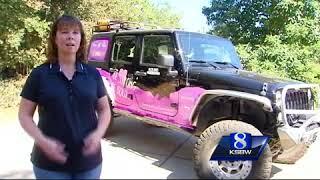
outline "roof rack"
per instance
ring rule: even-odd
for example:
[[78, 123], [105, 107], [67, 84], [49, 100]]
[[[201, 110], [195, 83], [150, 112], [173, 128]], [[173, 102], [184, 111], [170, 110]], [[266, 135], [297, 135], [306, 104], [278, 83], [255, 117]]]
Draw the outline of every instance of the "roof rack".
[[138, 22], [123, 21], [117, 20], [99, 20], [97, 23], [97, 25], [93, 26], [93, 32], [106, 32], [123, 30], [142, 29], [144, 29], [144, 27], [150, 27], [158, 29], [159, 28], [161, 28], [158, 26], [147, 24], [142, 23]]

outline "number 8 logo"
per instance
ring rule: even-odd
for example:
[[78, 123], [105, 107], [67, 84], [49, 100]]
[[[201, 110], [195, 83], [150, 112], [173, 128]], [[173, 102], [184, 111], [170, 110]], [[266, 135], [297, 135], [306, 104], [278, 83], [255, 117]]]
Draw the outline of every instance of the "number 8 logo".
[[235, 141], [234, 143], [234, 147], [237, 149], [242, 149], [246, 148], [247, 144], [246, 140], [245, 142], [246, 136], [246, 134], [244, 133], [236, 133], [234, 136]]

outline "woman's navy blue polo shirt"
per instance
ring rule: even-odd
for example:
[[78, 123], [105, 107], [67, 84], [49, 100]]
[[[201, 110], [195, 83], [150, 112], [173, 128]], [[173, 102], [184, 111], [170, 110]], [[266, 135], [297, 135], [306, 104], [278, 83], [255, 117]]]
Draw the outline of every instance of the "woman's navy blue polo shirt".
[[98, 121], [96, 111], [97, 100], [107, 94], [101, 77], [95, 68], [83, 63], [76, 62], [76, 71], [73, 76], [72, 80], [68, 80], [61, 70], [58, 63], [53, 64], [45, 63], [33, 69], [26, 82], [21, 93], [21, 96], [38, 104], [39, 121], [38, 126], [46, 136], [56, 138], [66, 145], [66, 150], [69, 154], [67, 162], [63, 165], [58, 164], [51, 161], [43, 154], [38, 146], [34, 145], [31, 155], [31, 161], [37, 167], [49, 170], [64, 171], [70, 171], [72, 172], [88, 170], [102, 163], [101, 144], [98, 152], [94, 155], [86, 156], [82, 154], [83, 139], [98, 126]]

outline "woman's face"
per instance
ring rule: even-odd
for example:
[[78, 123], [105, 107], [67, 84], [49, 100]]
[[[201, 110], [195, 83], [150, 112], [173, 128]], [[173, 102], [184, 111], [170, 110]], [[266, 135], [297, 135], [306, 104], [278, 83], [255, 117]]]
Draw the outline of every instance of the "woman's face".
[[55, 41], [57, 46], [58, 50], [59, 53], [68, 54], [76, 54], [80, 46], [81, 40], [81, 32], [79, 27], [75, 26], [62, 26], [57, 29]]

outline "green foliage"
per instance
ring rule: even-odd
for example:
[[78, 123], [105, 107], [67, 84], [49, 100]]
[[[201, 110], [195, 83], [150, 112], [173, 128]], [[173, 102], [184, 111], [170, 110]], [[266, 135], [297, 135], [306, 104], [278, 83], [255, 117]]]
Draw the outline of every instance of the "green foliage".
[[19, 103], [21, 90], [26, 79], [26, 77], [23, 77], [19, 76], [15, 78], [3, 79], [0, 80], [0, 109], [2, 110], [6, 108], [17, 107]]
[[44, 57], [43, 52], [43, 47], [45, 38], [47, 35], [48, 23], [40, 20], [40, 18], [35, 15], [36, 11], [35, 9], [27, 5], [25, 1], [19, 0], [2, 0], [0, 3], [0, 19], [6, 19], [0, 25], [0, 72], [8, 76], [14, 75], [17, 73], [26, 74], [30, 68], [42, 61]]
[[74, 0], [70, 1], [60, 0], [0, 0], [0, 17], [1, 21], [0, 26], [0, 86], [1, 90], [0, 95], [1, 99], [0, 103], [0, 107], [9, 107], [17, 105], [22, 85], [22, 81], [15, 79], [8, 79], [8, 77], [17, 77], [21, 74], [26, 76], [32, 68], [45, 61], [45, 53], [50, 25], [59, 16], [63, 14], [68, 14], [76, 16], [80, 18], [84, 25], [88, 40], [90, 39], [91, 29], [99, 19], [113, 19], [140, 22], [166, 27], [179, 27], [180, 23], [180, 17], [172, 12], [171, 7], [166, 6], [162, 7], [158, 7], [154, 5], [148, 0], [133, 0], [129, 1], [123, 0], [110, 0], [106, 1], [96, 0]]
[[156, 25], [167, 27], [179, 27], [180, 17], [172, 12], [170, 7], [157, 7], [148, 0], [134, 0], [130, 1], [120, 0], [110, 0], [106, 1], [96, 0], [78, 0], [68, 1], [66, 6], [66, 0], [0, 0], [0, 19], [2, 19], [0, 26], [0, 76], [15, 76], [18, 74], [27, 74], [35, 66], [45, 61], [45, 52], [48, 34], [51, 23], [59, 16], [63, 14], [70, 14], [78, 17], [83, 21], [88, 40], [90, 38], [92, 26], [99, 20], [103, 18], [108, 19], [114, 19], [150, 23]]
[[172, 12], [170, 7], [166, 6], [162, 7], [157, 7], [148, 0], [130, 0], [132, 1], [116, 0], [103, 1], [97, 0], [84, 0], [83, 4], [82, 9], [88, 9], [87, 16], [86, 20], [88, 21], [95, 22], [102, 19], [111, 19], [136, 22], [145, 23], [161, 26], [168, 27], [178, 27], [179, 25], [180, 17]]
[[84, 0], [82, 5], [78, 8], [83, 9], [87, 9], [86, 13], [83, 17], [88, 37], [90, 37], [92, 28], [96, 23], [99, 20], [107, 19], [112, 20], [117, 20], [134, 22], [145, 25], [144, 29], [145, 28], [150, 28], [146, 25], [152, 25], [154, 29], [155, 27], [172, 28], [180, 28], [180, 21], [181, 17], [173, 12], [171, 7], [169, 6], [158, 7], [151, 3], [150, 0], [133, 0], [129, 1], [121, 0], [110, 0], [106, 1], [96, 0]]
[[294, 79], [306, 82], [311, 82], [320, 83], [320, 64], [314, 61], [314, 47], [297, 45], [295, 44], [285, 44], [281, 41], [279, 36], [267, 36], [265, 43], [262, 45], [257, 46], [243, 45], [238, 45], [237, 48], [239, 54], [242, 58], [242, 62], [247, 70], [255, 71], [256, 72], [269, 74], [274, 76]]
[[260, 43], [266, 35], [267, 28], [264, 24], [268, 17], [268, 12], [274, 0], [251, 1], [241, 0], [243, 1], [235, 0], [211, 0], [211, 7], [204, 7], [202, 12], [207, 18], [208, 24], [214, 27], [210, 32], [224, 37], [232, 38], [230, 39], [236, 43], [250, 43], [248, 42]]
[[208, 22], [214, 26], [210, 33], [214, 33], [231, 39], [237, 45], [237, 49], [241, 58], [245, 68], [252, 71], [309, 82], [320, 83], [320, 23], [320, 3], [316, 0], [273, 0], [251, 1], [240, 1], [232, 0], [224, 1], [212, 0], [212, 6], [203, 8], [203, 13], [207, 16]]

